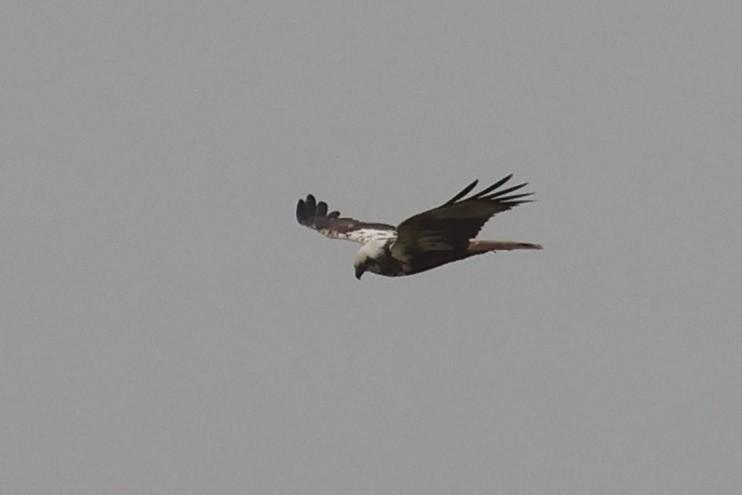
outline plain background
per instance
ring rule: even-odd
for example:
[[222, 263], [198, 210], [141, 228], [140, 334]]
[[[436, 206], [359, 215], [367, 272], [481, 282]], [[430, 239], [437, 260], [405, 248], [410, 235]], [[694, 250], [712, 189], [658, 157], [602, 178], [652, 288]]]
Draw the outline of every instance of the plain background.
[[[434, 494], [551, 493], [578, 494], [736, 494], [742, 491], [742, 200], [742, 3], [736, 1], [278, 2], [74, 1], [5, 2], [0, 17], [1, 86], [0, 115], [0, 492], [10, 494]], [[536, 193], [537, 201], [499, 216], [486, 226], [480, 237], [541, 242], [544, 252], [493, 253], [404, 279], [353, 278], [354, 244], [325, 239], [295, 223], [295, 201], [310, 192], [357, 219], [395, 223], [446, 200], [475, 177], [488, 184], [511, 172]]]

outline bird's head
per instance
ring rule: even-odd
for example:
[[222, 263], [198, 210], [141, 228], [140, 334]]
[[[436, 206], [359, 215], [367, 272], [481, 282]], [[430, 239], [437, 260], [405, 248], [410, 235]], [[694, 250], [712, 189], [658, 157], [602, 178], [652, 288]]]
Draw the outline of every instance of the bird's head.
[[356, 279], [361, 280], [362, 275], [366, 272], [368, 268], [367, 263], [355, 263], [354, 266]]
[[366, 271], [378, 272], [380, 268], [379, 259], [384, 256], [384, 241], [370, 241], [363, 245], [359, 250], [354, 261], [355, 277], [359, 280]]

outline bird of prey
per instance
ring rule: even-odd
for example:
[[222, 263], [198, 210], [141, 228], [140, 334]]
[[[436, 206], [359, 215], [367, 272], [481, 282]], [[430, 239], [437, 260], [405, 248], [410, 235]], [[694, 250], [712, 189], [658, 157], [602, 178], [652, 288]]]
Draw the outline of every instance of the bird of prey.
[[483, 225], [494, 215], [531, 200], [526, 198], [534, 193], [514, 193], [524, 187], [527, 183], [501, 188], [512, 178], [511, 174], [477, 193], [466, 197], [479, 183], [475, 180], [444, 204], [408, 218], [397, 226], [381, 223], [369, 223], [341, 216], [339, 211], [328, 212], [328, 205], [323, 201], [317, 202], [314, 196], [310, 194], [297, 202], [296, 215], [299, 224], [313, 229], [330, 238], [350, 240], [362, 244], [354, 260], [355, 276], [359, 281], [366, 270], [381, 275], [395, 277], [416, 274], [452, 262], [493, 251], [525, 249], [542, 249], [542, 245], [526, 242], [474, 240]]

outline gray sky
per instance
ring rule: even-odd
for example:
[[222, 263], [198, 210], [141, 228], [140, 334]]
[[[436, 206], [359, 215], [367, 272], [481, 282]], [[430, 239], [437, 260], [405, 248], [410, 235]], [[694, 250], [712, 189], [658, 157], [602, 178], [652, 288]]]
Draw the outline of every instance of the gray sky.
[[[742, 61], [739, 2], [273, 2], [10, 2], [0, 15], [2, 179], [0, 185], [0, 492], [11, 494], [232, 494], [490, 494], [494, 493], [637, 494], [737, 494], [742, 488], [742, 271], [738, 253], [742, 240]], [[356, 245], [326, 239], [295, 224], [295, 201], [310, 192], [359, 219], [394, 223], [446, 200], [475, 177], [490, 183], [512, 171], [538, 198], [489, 222], [481, 237], [544, 243], [545, 251], [489, 254], [408, 278], [352, 277]]]

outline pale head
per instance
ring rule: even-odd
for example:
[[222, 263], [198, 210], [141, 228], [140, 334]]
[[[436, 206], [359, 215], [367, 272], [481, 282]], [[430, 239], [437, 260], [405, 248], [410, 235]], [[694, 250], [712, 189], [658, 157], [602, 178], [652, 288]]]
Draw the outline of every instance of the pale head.
[[387, 240], [382, 240], [372, 240], [362, 245], [357, 254], [354, 261], [355, 275], [359, 281], [365, 271], [378, 272], [381, 268], [379, 261], [385, 254], [384, 246]]

